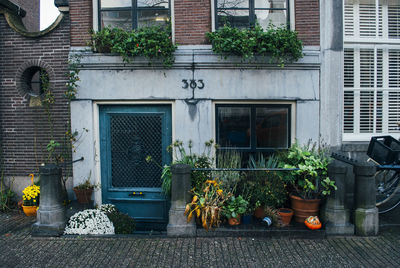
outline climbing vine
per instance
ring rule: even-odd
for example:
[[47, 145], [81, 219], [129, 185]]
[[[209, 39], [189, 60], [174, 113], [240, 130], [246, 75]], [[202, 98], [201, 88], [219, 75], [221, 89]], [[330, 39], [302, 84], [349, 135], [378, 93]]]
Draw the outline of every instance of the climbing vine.
[[80, 55], [74, 55], [69, 59], [68, 64], [68, 72], [66, 73], [67, 81], [66, 85], [67, 89], [64, 93], [64, 95], [68, 100], [69, 102], [74, 99], [76, 98], [78, 83], [80, 81], [79, 74], [80, 70], [79, 67], [81, 60], [82, 56]]

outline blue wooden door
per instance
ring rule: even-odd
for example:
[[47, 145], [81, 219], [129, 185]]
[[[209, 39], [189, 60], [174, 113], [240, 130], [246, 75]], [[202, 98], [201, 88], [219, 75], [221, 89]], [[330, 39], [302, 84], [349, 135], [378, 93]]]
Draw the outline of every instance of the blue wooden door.
[[100, 131], [102, 199], [103, 204], [110, 203], [116, 205], [119, 210], [130, 215], [136, 220], [137, 228], [145, 230], [154, 230], [165, 229], [168, 219], [168, 210], [169, 206], [167, 198], [161, 193], [161, 168], [151, 162], [146, 162], [146, 156], [150, 156], [162, 166], [171, 162], [171, 156], [167, 151], [167, 146], [172, 143], [171, 127], [171, 105], [145, 105], [119, 106], [105, 105], [100, 107]]

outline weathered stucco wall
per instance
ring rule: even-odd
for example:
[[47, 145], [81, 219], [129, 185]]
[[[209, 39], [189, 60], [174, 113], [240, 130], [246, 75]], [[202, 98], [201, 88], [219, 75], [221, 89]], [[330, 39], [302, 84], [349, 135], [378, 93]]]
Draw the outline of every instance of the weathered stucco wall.
[[[194, 143], [194, 151], [203, 152], [204, 142], [215, 137], [215, 103], [227, 102], [240, 104], [245, 102], [254, 103], [292, 103], [292, 140], [297, 139], [301, 142], [307, 142], [310, 138], [317, 142], [320, 134], [320, 114], [319, 54], [318, 50], [306, 49], [304, 58], [297, 63], [287, 64], [283, 69], [275, 64], [268, 64], [263, 61], [252, 63], [244, 63], [235, 58], [222, 59], [214, 55], [207, 46], [203, 49], [186, 47], [177, 51], [175, 65], [170, 69], [163, 69], [159, 63], [148, 64], [148, 60], [136, 58], [130, 63], [124, 63], [119, 56], [109, 56], [84, 52], [81, 61], [80, 84], [76, 100], [71, 103], [72, 130], [86, 128], [90, 130], [78, 148], [74, 159], [84, 156], [85, 160], [74, 165], [74, 184], [81, 183], [92, 171], [92, 176], [100, 183], [100, 161], [98, 107], [103, 104], [117, 104], [170, 103], [172, 108], [172, 118], [173, 138], [186, 142], [191, 139]], [[186, 103], [192, 96], [192, 89], [183, 89], [182, 79], [191, 80], [193, 75], [195, 80], [202, 79], [205, 85], [203, 89], [194, 89], [195, 104]], [[97, 192], [96, 201], [100, 203], [101, 195]]]

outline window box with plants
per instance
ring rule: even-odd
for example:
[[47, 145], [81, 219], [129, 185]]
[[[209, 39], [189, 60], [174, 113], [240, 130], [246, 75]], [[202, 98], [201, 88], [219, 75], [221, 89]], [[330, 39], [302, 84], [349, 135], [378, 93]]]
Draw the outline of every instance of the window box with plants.
[[296, 222], [303, 223], [310, 216], [317, 216], [319, 212], [319, 205], [322, 198], [330, 194], [332, 191], [337, 189], [334, 181], [330, 180], [327, 170], [330, 160], [327, 149], [322, 147], [318, 147], [314, 144], [310, 143], [304, 146], [294, 143], [287, 152], [281, 155], [281, 167], [286, 168], [298, 168], [298, 170], [283, 174], [284, 178], [292, 190], [290, 196], [292, 208], [294, 211], [294, 215]]
[[150, 60], [161, 60], [165, 67], [171, 67], [175, 60], [174, 55], [176, 48], [172, 41], [170, 26], [166, 27], [154, 26], [149, 27], [145, 27], [127, 31], [123, 29], [106, 27], [97, 32], [91, 31], [91, 40], [89, 44], [94, 52], [105, 53], [115, 53], [120, 55], [125, 62], [130, 62], [134, 56], [142, 56]]
[[234, 55], [240, 57], [244, 60], [252, 60], [256, 57], [269, 57], [270, 63], [274, 63], [283, 67], [285, 63], [295, 62], [304, 56], [302, 52], [303, 47], [302, 42], [297, 37], [297, 33], [289, 29], [285, 26], [280, 27], [276, 27], [271, 24], [266, 31], [259, 24], [249, 29], [241, 29], [232, 27], [228, 24], [226, 24], [214, 32], [207, 33], [206, 36], [211, 43], [213, 52], [225, 58], [230, 55]]

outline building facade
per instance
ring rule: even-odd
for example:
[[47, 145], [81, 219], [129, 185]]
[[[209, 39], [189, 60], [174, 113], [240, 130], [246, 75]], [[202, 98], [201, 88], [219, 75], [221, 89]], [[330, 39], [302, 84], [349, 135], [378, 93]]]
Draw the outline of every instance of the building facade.
[[[94, 183], [101, 183], [101, 190], [95, 193], [95, 202], [100, 203], [113, 203], [136, 218], [140, 222], [166, 223], [168, 203], [161, 193], [159, 177], [161, 173], [144, 160], [150, 154], [158, 163], [165, 164], [172, 160], [165, 147], [175, 140], [192, 141], [194, 152], [202, 152], [206, 141], [213, 139], [225, 149], [237, 149], [245, 153], [256, 153], [288, 148], [294, 142], [306, 143], [310, 139], [316, 142], [324, 141], [332, 146], [341, 146], [341, 87], [342, 33], [333, 22], [341, 24], [342, 8], [341, 0], [323, 4], [316, 0], [232, 1], [209, 0], [141, 1], [70, 1], [71, 23], [71, 55], [80, 55], [80, 82], [77, 97], [71, 104], [71, 115], [72, 129], [88, 129], [89, 133], [74, 154], [76, 159], [84, 157], [85, 161], [74, 163], [74, 186], [91, 176]], [[260, 60], [246, 63], [235, 57], [221, 58], [213, 53], [204, 33], [212, 31], [223, 25], [223, 21], [229, 21], [234, 27], [247, 27], [256, 23], [266, 28], [270, 22], [278, 25], [282, 23], [297, 31], [304, 44], [304, 57], [297, 62], [287, 64], [283, 67]], [[85, 44], [89, 37], [85, 33], [91, 28], [97, 30], [108, 25], [129, 29], [164, 22], [169, 16], [171, 21], [173, 39], [178, 45], [173, 66], [168, 69], [157, 63], [149, 64], [146, 59], [136, 58], [130, 63], [123, 62], [120, 56], [89, 52]], [[132, 196], [132, 192], [142, 193]]]
[[[70, 105], [71, 131], [85, 132], [74, 151], [72, 159], [85, 159], [73, 164], [73, 185], [77, 185], [89, 178], [94, 183], [102, 186], [94, 194], [95, 203], [114, 203], [123, 211], [135, 217], [139, 223], [166, 224], [168, 201], [161, 193], [159, 177], [161, 171], [144, 160], [149, 154], [160, 164], [168, 164], [173, 159], [165, 148], [174, 141], [193, 142], [194, 152], [202, 152], [206, 141], [213, 139], [225, 149], [237, 149], [245, 154], [268, 153], [274, 150], [288, 148], [293, 142], [305, 143], [310, 140], [327, 144], [335, 150], [340, 150], [352, 156], [364, 156], [369, 138], [373, 135], [389, 134], [397, 135], [398, 131], [399, 47], [399, 2], [392, 0], [337, 0], [329, 1], [307, 0], [144, 0], [138, 1], [71, 0], [54, 2], [68, 5], [69, 15], [63, 22], [68, 32], [68, 44], [62, 44], [62, 60], [66, 57], [65, 50], [69, 51], [69, 57], [78, 59], [80, 81], [76, 98]], [[221, 58], [213, 53], [205, 34], [221, 27], [226, 22], [241, 29], [257, 23], [266, 28], [270, 22], [284, 25], [297, 32], [304, 45], [302, 59], [283, 67], [258, 59], [249, 63], [232, 56]], [[90, 29], [99, 30], [106, 26], [129, 29], [171, 22], [172, 40], [178, 45], [173, 66], [167, 69], [160, 63], [137, 57], [128, 63], [115, 54], [93, 53], [88, 46]], [[3, 86], [16, 87], [15, 81], [7, 77], [2, 80]], [[5, 138], [15, 128], [3, 126]], [[62, 110], [59, 120], [69, 117], [68, 110]], [[51, 81], [63, 83], [66, 79], [49, 77]], [[351, 200], [352, 179], [347, 181]], [[9, 155], [10, 161], [20, 162]]]

